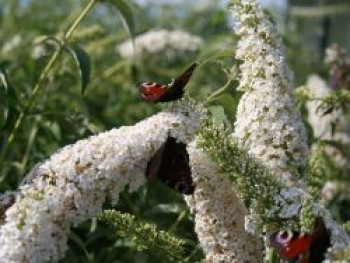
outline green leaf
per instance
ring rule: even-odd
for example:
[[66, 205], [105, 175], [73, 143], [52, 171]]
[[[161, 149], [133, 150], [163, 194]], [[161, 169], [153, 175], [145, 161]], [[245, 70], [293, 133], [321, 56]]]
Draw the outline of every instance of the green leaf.
[[20, 99], [18, 97], [15, 90], [9, 81], [6, 69], [10, 67], [11, 63], [8, 61], [1, 61], [0, 64], [0, 127], [6, 130], [11, 128], [11, 126], [15, 121], [20, 111], [24, 109]]
[[237, 106], [241, 97], [241, 92], [235, 92], [234, 95], [229, 94], [227, 93], [222, 95], [218, 97], [216, 102], [223, 107], [225, 112], [226, 116], [231, 123], [234, 123], [236, 115]]
[[73, 58], [80, 71], [81, 81], [81, 93], [83, 94], [85, 91], [88, 84], [90, 80], [91, 68], [91, 63], [89, 55], [88, 55], [82, 47], [77, 44], [72, 44], [70, 45], [65, 45], [64, 48]]
[[10, 87], [7, 76], [5, 71], [1, 66], [0, 69], [0, 87], [3, 91], [3, 95], [5, 96], [1, 96], [2, 100], [1, 98], [0, 110], [2, 110], [1, 115], [2, 115], [0, 119], [0, 125], [3, 126], [6, 124], [9, 114], [9, 100], [8, 95]]
[[83, 251], [87, 259], [90, 259], [91, 257], [88, 252], [83, 241], [78, 235], [71, 231], [69, 233], [69, 238]]
[[134, 15], [131, 7], [128, 3], [127, 1], [121, 0], [104, 0], [101, 2], [107, 2], [111, 4], [116, 7], [119, 12], [121, 16], [122, 21], [124, 26], [131, 36], [132, 40], [134, 38], [135, 30]]
[[218, 125], [223, 124], [228, 121], [223, 107], [218, 105], [214, 105], [214, 106], [209, 107], [209, 110], [214, 120], [214, 123]]

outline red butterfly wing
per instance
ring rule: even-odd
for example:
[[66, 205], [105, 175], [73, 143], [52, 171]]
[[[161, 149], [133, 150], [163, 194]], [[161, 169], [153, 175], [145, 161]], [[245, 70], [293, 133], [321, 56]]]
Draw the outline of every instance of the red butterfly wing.
[[155, 83], [150, 83], [144, 82], [140, 84], [141, 98], [146, 101], [157, 102], [168, 102], [176, 100], [182, 97], [184, 93], [184, 89], [189, 80], [198, 64], [194, 63], [184, 71], [179, 77], [174, 80], [172, 84], [168, 85], [162, 85]]
[[270, 238], [270, 242], [273, 247], [277, 250], [279, 254], [282, 259], [290, 260], [294, 259], [299, 263], [321, 263], [324, 259], [325, 254], [330, 245], [330, 233], [326, 228], [321, 218], [316, 218], [314, 228], [314, 232], [311, 234], [305, 234], [296, 232], [288, 231], [281, 231], [273, 234]]
[[157, 102], [165, 93], [167, 89], [167, 87], [166, 85], [162, 85], [155, 83], [151, 83], [143, 82], [141, 83], [140, 83], [139, 87], [141, 95], [141, 99], [145, 100], [146, 101]]
[[304, 234], [300, 234], [294, 231], [281, 231], [276, 233], [271, 236], [271, 245], [276, 248], [281, 258], [284, 259], [289, 260], [297, 258], [300, 254], [309, 252], [309, 250], [312, 239], [311, 235]]

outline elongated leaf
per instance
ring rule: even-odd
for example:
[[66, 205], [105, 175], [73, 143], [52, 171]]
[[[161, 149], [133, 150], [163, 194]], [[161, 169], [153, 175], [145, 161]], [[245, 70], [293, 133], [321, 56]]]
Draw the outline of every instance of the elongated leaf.
[[90, 259], [91, 258], [87, 250], [83, 241], [78, 235], [71, 231], [69, 233], [69, 238], [83, 251], [87, 259]]
[[3, 126], [6, 124], [8, 118], [9, 112], [9, 100], [8, 95], [10, 86], [9, 85], [7, 77], [5, 70], [1, 67], [0, 68], [0, 88], [4, 90], [3, 95], [5, 96], [1, 96], [2, 98], [0, 103], [4, 105], [0, 105], [2, 111], [1, 113], [2, 117], [0, 119], [0, 125]]
[[73, 58], [75, 62], [79, 69], [81, 78], [81, 93], [83, 94], [85, 91], [88, 84], [90, 80], [91, 68], [91, 63], [89, 55], [88, 55], [82, 47], [77, 44], [73, 44], [69, 45], [65, 45], [64, 48]]
[[134, 38], [135, 29], [134, 16], [131, 6], [129, 5], [127, 1], [123, 0], [104, 0], [101, 2], [106, 2], [111, 4], [116, 7], [119, 12], [120, 13], [123, 24], [126, 29], [130, 34], [132, 39]]
[[209, 107], [209, 110], [213, 118], [215, 123], [218, 125], [225, 123], [227, 120], [227, 118], [223, 107], [218, 105], [214, 105], [214, 106]]
[[1, 61], [0, 64], [0, 127], [5, 130], [10, 129], [17, 117], [19, 112], [23, 110], [23, 106], [21, 101], [16, 93], [16, 91], [13, 86], [12, 86], [7, 74], [6, 69], [10, 67], [11, 63], [10, 61]]

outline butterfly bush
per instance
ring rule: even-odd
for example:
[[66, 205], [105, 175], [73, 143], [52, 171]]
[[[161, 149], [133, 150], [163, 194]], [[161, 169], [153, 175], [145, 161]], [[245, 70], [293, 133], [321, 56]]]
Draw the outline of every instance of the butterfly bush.
[[270, 21], [265, 18], [262, 8], [253, 0], [233, 0], [231, 6], [235, 22], [235, 30], [240, 39], [237, 46], [236, 58], [243, 61], [240, 67], [240, 84], [238, 89], [245, 92], [239, 103], [237, 111], [234, 136], [240, 145], [248, 150], [251, 155], [261, 160], [270, 170], [272, 174], [285, 183], [293, 186], [297, 177], [297, 170], [306, 165], [308, 150], [306, 133], [292, 95], [293, 91], [292, 76], [288, 69], [283, 55], [281, 43], [276, 34]]
[[320, 101], [330, 95], [332, 91], [323, 79], [316, 75], [311, 75], [308, 79], [306, 84], [308, 95], [310, 96], [311, 100], [307, 102], [306, 106], [308, 111], [308, 120], [312, 128], [315, 137], [317, 138], [330, 140], [334, 138], [333, 137], [331, 127], [332, 123], [338, 121], [342, 118], [342, 114], [341, 110], [334, 110], [328, 114], [324, 114], [321, 107], [322, 101]]
[[67, 230], [71, 224], [75, 225], [100, 213], [102, 209], [102, 205], [107, 199], [116, 204], [120, 193], [126, 189], [131, 193], [145, 183], [145, 170], [149, 159], [165, 141], [168, 136], [172, 136], [182, 142], [187, 143], [192, 139], [195, 131], [200, 127], [201, 110], [189, 101], [176, 104], [168, 110], [164, 111], [133, 126], [123, 127], [95, 135], [63, 148], [48, 159], [34, 168], [18, 191], [13, 205], [6, 211], [4, 224], [0, 228], [0, 262], [56, 262], [63, 256], [67, 246]]
[[[308, 120], [316, 138], [324, 140], [334, 140], [347, 148], [350, 146], [350, 139], [347, 131], [348, 127], [347, 121], [345, 116], [341, 109], [335, 109], [326, 115], [322, 110], [322, 100], [331, 95], [332, 90], [323, 79], [316, 75], [311, 75], [308, 79], [306, 86], [307, 88], [308, 95], [311, 99], [306, 105], [308, 112]], [[346, 182], [331, 180], [333, 181], [327, 181], [322, 190], [322, 197], [325, 202], [330, 201], [335, 195], [340, 194], [343, 198], [350, 199], [350, 193], [349, 186]], [[336, 147], [328, 145], [324, 147], [324, 149], [328, 156], [333, 160], [337, 167], [345, 172], [349, 171], [350, 166], [344, 153]], [[336, 129], [332, 132], [332, 127], [333, 123], [337, 123]]]
[[195, 214], [195, 229], [202, 247], [204, 250], [207, 262], [262, 262], [263, 252], [261, 240], [245, 231], [244, 226], [244, 217], [247, 212], [245, 207], [241, 200], [237, 196], [233, 190], [229, 180], [218, 172], [217, 164], [212, 161], [201, 149], [197, 148], [196, 139], [187, 146], [187, 150], [190, 158], [191, 173], [193, 180], [196, 185], [195, 191], [192, 196], [186, 196], [185, 199], [192, 212]]
[[156, 55], [163, 55], [169, 59], [182, 55], [195, 52], [200, 48], [203, 43], [202, 39], [198, 36], [192, 35], [187, 32], [180, 30], [171, 31], [165, 30], [152, 30], [136, 37], [134, 41], [134, 47], [132, 41], [127, 41], [121, 44], [117, 47], [118, 51], [122, 57], [127, 58], [135, 58], [136, 60], [140, 60], [150, 58], [154, 59]]
[[[273, 197], [274, 203], [270, 208], [270, 212], [265, 213], [271, 218], [279, 217], [286, 219], [298, 216], [301, 208], [301, 204], [305, 196], [305, 191], [298, 188], [304, 185], [300, 173], [307, 164], [308, 150], [306, 132], [302, 122], [300, 114], [297, 110], [293, 95], [292, 77], [284, 58], [282, 46], [273, 26], [270, 21], [265, 18], [262, 8], [255, 0], [232, 0], [230, 5], [235, 22], [235, 31], [239, 38], [235, 54], [237, 59], [242, 61], [239, 67], [240, 71], [238, 90], [244, 91], [237, 108], [236, 121], [234, 125], [235, 129], [233, 135], [239, 146], [247, 150], [249, 155], [262, 163], [268, 169], [269, 174], [285, 186], [289, 187]], [[257, 206], [251, 206], [247, 224], [252, 232], [261, 229], [257, 210], [262, 210]]]
[[[315, 216], [321, 216], [325, 222], [326, 227], [331, 233], [331, 250], [336, 250], [348, 246], [350, 241], [349, 237], [343, 229], [336, 224], [324, 207], [316, 202], [311, 201], [310, 196], [301, 177], [304, 173], [303, 171], [307, 164], [308, 150], [306, 132], [294, 100], [292, 77], [284, 58], [282, 45], [274, 30], [272, 23], [264, 17], [264, 13], [260, 5], [254, 0], [231, 0], [231, 7], [235, 22], [235, 30], [239, 40], [236, 51], [236, 58], [242, 61], [240, 67], [240, 84], [238, 89], [244, 92], [238, 106], [233, 137], [237, 141], [239, 146], [247, 150], [251, 157], [258, 160], [268, 168], [270, 174], [281, 183], [282, 187], [278, 194], [273, 197], [274, 203], [269, 209], [271, 220], [277, 215], [280, 219], [293, 220], [309, 211], [310, 218], [302, 218], [301, 224], [305, 225], [307, 221]], [[247, 217], [247, 226], [254, 225], [260, 216], [254, 212], [255, 207], [250, 207], [250, 213]], [[305, 202], [308, 201], [308, 206], [302, 207]], [[250, 175], [243, 169], [242, 174]], [[258, 179], [259, 175], [251, 177]]]

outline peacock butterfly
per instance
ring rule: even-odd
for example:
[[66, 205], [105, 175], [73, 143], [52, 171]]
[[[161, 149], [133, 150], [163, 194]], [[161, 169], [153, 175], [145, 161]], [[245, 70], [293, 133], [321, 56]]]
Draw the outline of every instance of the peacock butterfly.
[[175, 190], [183, 194], [189, 195], [193, 193], [195, 187], [192, 180], [190, 168], [189, 163], [189, 158], [188, 154], [186, 150], [186, 145], [182, 143], [177, 142], [175, 138], [169, 136], [164, 144], [157, 151], [151, 159], [149, 160], [146, 171], [146, 176], [149, 180], [153, 180], [157, 178], [170, 187]]
[[287, 260], [298, 263], [318, 263], [324, 261], [324, 256], [326, 251], [330, 245], [330, 233], [326, 228], [322, 219], [320, 218], [316, 218], [314, 228], [314, 232], [310, 234], [293, 231], [280, 231], [275, 233], [270, 236], [270, 242], [271, 246], [275, 248], [279, 254], [282, 259]]
[[170, 84], [166, 85], [159, 84], [154, 82], [144, 82], [140, 83], [139, 88], [141, 95], [141, 99], [151, 102], [168, 102], [176, 100], [182, 97], [184, 93], [184, 89], [189, 80], [198, 64], [195, 62], [184, 71], [180, 76], [173, 80]]

